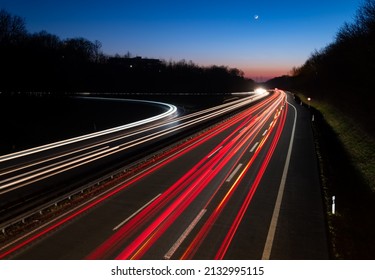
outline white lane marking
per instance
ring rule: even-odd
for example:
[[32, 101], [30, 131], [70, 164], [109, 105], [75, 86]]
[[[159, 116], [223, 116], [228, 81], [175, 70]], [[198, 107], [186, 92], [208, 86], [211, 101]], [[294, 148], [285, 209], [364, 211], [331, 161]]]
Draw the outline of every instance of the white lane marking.
[[242, 166], [241, 162], [230, 175], [227, 179], [226, 182], [230, 182], [235, 175]]
[[259, 144], [259, 142], [256, 142], [253, 147], [252, 147], [250, 151], [251, 153], [254, 152], [254, 151]]
[[283, 197], [287, 175], [288, 170], [293, 146], [295, 132], [297, 116], [297, 109], [293, 105], [288, 102], [294, 109], [295, 113], [293, 127], [289, 146], [286, 160], [285, 164], [278, 193], [270, 225], [262, 257], [262, 260], [269, 260], [271, 253], [274, 239], [280, 210]]
[[126, 223], [135, 216], [149, 205], [161, 195], [161, 193], [159, 194], [135, 212], [130, 216], [123, 221], [115, 227], [114, 226], [113, 231], [115, 231], [120, 228], [120, 227]]
[[185, 230], [182, 234], [170, 249], [166, 254], [165, 253], [164, 259], [169, 260], [179, 247], [186, 238], [194, 228], [206, 212], [207, 211], [206, 209], [202, 209], [200, 212], [192, 222]]
[[266, 129], [262, 135], [263, 136], [265, 136], [266, 132], [267, 134], [268, 129]]
[[223, 146], [221, 146], [213, 152], [207, 157], [209, 158], [213, 156], [213, 155], [223, 148]]

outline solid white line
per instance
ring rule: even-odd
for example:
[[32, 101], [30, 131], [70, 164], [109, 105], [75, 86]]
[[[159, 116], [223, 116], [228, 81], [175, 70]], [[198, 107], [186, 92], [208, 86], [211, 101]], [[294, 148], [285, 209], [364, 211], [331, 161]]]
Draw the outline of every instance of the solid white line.
[[269, 260], [271, 253], [274, 239], [280, 210], [283, 197], [287, 175], [288, 170], [293, 146], [295, 132], [297, 116], [297, 109], [293, 105], [288, 102], [294, 109], [295, 113], [293, 127], [290, 141], [286, 160], [285, 164], [278, 193], [273, 214], [270, 225], [266, 241], [265, 246], [263, 251], [262, 260]]
[[256, 148], [259, 144], [259, 142], [256, 142], [252, 148], [251, 148], [250, 152], [252, 153]]
[[202, 209], [200, 212], [192, 222], [186, 229], [179, 238], [165, 255], [164, 258], [164, 259], [169, 260], [179, 247], [186, 238], [194, 228], [203, 216], [207, 210], [206, 209]]
[[262, 135], [263, 136], [267, 133], [268, 129], [266, 129]]
[[242, 166], [241, 162], [236, 168], [230, 175], [227, 179], [226, 182], [230, 182], [231, 180]]
[[210, 154], [208, 157], [209, 159], [211, 157], [221, 149], [224, 147], [222, 146], [220, 146], [220, 147]]
[[147, 203], [142, 207], [135, 212], [130, 216], [115, 227], [114, 226], [113, 231], [115, 231], [131, 219], [145, 208], [149, 205], [161, 195], [161, 193], [159, 194]]

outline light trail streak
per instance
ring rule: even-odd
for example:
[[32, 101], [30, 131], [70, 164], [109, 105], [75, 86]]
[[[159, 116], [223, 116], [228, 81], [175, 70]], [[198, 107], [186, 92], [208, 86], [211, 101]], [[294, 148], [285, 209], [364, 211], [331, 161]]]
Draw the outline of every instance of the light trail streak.
[[[247, 171], [249, 170], [256, 158], [259, 154], [265, 142], [270, 135], [270, 133], [267, 133], [259, 145], [254, 154], [246, 166], [229, 189], [223, 198], [202, 227], [181, 257], [181, 259], [191, 259], [194, 255], [207, 236], [213, 226], [218, 219], [224, 208], [228, 203], [230, 199], [233, 195]], [[269, 113], [266, 117], [268, 119], [269, 117]], [[230, 241], [227, 245], [221, 245], [223, 246], [229, 245]], [[207, 205], [204, 207], [208, 207]]]
[[[203, 142], [209, 140], [209, 137], [214, 137], [219, 132], [214, 130], [214, 133], [210, 132], [205, 133], [198, 137], [197, 141], [192, 144], [186, 142], [183, 146], [178, 148], [178, 151], [175, 150], [170, 152], [171, 156], [162, 161], [159, 165], [151, 167], [143, 172], [139, 175], [129, 179], [126, 183], [121, 184], [121, 186], [117, 186], [104, 193], [104, 195], [99, 198], [95, 198], [89, 201], [84, 208], [80, 206], [71, 210], [65, 215], [66, 216], [62, 221], [58, 221], [61, 217], [50, 222], [43, 227], [50, 226], [40, 233], [38, 231], [42, 229], [37, 229], [29, 233], [15, 241], [0, 248], [0, 252], [13, 245], [16, 244], [16, 246], [9, 250], [0, 254], [0, 259], [3, 258], [16, 251], [40, 237], [72, 219], [90, 209], [105, 200], [121, 191], [134, 183], [139, 180], [157, 170], [163, 166], [174, 160], [178, 157], [186, 153], [195, 148], [195, 146], [199, 144], [202, 139]], [[18, 242], [25, 238], [29, 238], [18, 245]], [[210, 136], [205, 138], [208, 134]], [[177, 152], [176, 155], [172, 153]], [[53, 224], [55, 222], [59, 223]], [[36, 235], [33, 234], [37, 232]], [[75, 213], [73, 212], [78, 211]], [[53, 225], [49, 226], [51, 224]]]
[[[173, 224], [207, 187], [214, 177], [218, 175], [233, 157], [238, 153], [244, 154], [252, 143], [252, 140], [279, 104], [279, 97], [273, 95], [216, 127], [213, 132], [209, 131], [201, 135], [199, 141], [186, 143], [186, 148], [182, 149], [146, 171], [114, 189], [97, 199], [82, 207], [71, 212], [65, 217], [27, 239], [19, 243], [7, 252], [0, 254], [0, 259], [5, 257], [54, 229], [71, 220], [126, 188], [134, 184], [139, 180], [168, 164], [177, 158], [187, 153], [232, 126], [237, 125], [235, 130], [205, 156], [192, 168], [174, 184], [135, 215], [122, 224], [112, 236], [88, 256], [88, 259], [97, 259], [109, 257], [121, 247], [125, 242], [133, 241], [118, 255], [118, 259], [127, 258], [137, 259], [142, 257], [150, 248]], [[263, 140], [256, 150], [254, 156], [258, 155], [263, 143]], [[139, 228], [147, 226], [144, 231], [138, 234]], [[221, 186], [214, 190], [214, 195], [218, 193]], [[234, 165], [228, 173], [233, 171]], [[208, 200], [212, 201], [213, 195]], [[269, 132], [266, 137], [270, 136]]]
[[[111, 251], [110, 247], [114, 247], [114, 244], [118, 243], [124, 236], [129, 234], [129, 229], [134, 228], [140, 224], [151, 215], [153, 211], [156, 211], [155, 208], [161, 208], [169, 200], [162, 197], [160, 197], [140, 213], [137, 215], [137, 219], [134, 219], [127, 224], [108, 240], [94, 252], [87, 257], [90, 259], [94, 259], [101, 258], [107, 253]], [[204, 140], [206, 141], [225, 130], [227, 128], [240, 120], [241, 115], [220, 126], [216, 132], [210, 135], [210, 137]], [[176, 191], [171, 187], [168, 191], [162, 195], [166, 197], [171, 195], [172, 191]], [[190, 177], [190, 174], [188, 174], [184, 177]], [[182, 178], [181, 181], [185, 180], [187, 178]], [[195, 147], [191, 147], [189, 150], [193, 149]], [[162, 201], [164, 198], [165, 202]], [[164, 163], [167, 164], [168, 162]]]
[[[89, 147], [87, 147], [69, 152], [67, 152], [63, 154], [36, 162], [19, 167], [16, 167], [0, 173], [0, 176], [6, 175], [10, 173], [12, 173], [35, 166], [54, 160], [61, 158], [87, 150], [94, 148], [103, 144], [96, 144], [98, 145], [93, 145]], [[105, 148], [108, 147], [107, 145]]]
[[[199, 167], [207, 160], [204, 158], [192, 168], [156, 200], [131, 221], [118, 231], [119, 233], [108, 240], [99, 248], [88, 258], [101, 258], [102, 254], [107, 252], [109, 247], [113, 247], [116, 243], [120, 242], [123, 237], [128, 235], [138, 226], [156, 215], [158, 210], [172, 200], [171, 204], [157, 217], [153, 221], [150, 226], [130, 244], [118, 257], [119, 259], [134, 258], [143, 254], [145, 249], [159, 237], [191, 202], [203, 189], [213, 175], [208, 168]], [[205, 164], [214, 165], [211, 161]]]
[[115, 227], [113, 229], [114, 232], [116, 230], [126, 223], [131, 219], [145, 208], [161, 195], [162, 194], [158, 194], [157, 196], [152, 199], [147, 203], [135, 212], [130, 216], [120, 223]]
[[[140, 259], [145, 253], [157, 240], [177, 219], [182, 213], [203, 190], [217, 173], [222, 170], [222, 169], [242, 146], [242, 144], [234, 145], [237, 141], [235, 139], [241, 137], [238, 134], [234, 139], [230, 141], [228, 145], [220, 150], [205, 166], [201, 166], [199, 170], [206, 170], [202, 175], [196, 176], [194, 183], [191, 183], [179, 197], [161, 214], [135, 239], [115, 258], [117, 259]], [[210, 167], [217, 164], [220, 159], [221, 161], [217, 169], [214, 170]], [[190, 179], [191, 177], [197, 174], [188, 174]], [[243, 129], [240, 126], [237, 131]], [[175, 185], [170, 188], [173, 188], [179, 184]], [[197, 170], [194, 168], [190, 170]], [[224, 160], [222, 157], [225, 155]]]
[[[5, 184], [0, 186], [0, 190], [1, 190], [0, 194], [3, 194], [24, 186], [41, 180], [61, 173], [83, 165], [93, 161], [97, 160], [106, 156], [108, 152], [110, 153], [118, 149], [118, 146], [109, 149], [98, 152], [97, 153], [88, 155], [84, 157], [68, 161], [67, 162], [40, 172], [34, 174], [22, 179], [19, 179], [10, 183]], [[10, 188], [8, 187], [21, 183], [21, 184], [15, 187]]]
[[55, 148], [93, 138], [124, 130], [131, 128], [149, 123], [154, 121], [159, 120], [172, 115], [177, 111], [177, 108], [173, 105], [168, 104], [159, 102], [143, 101], [138, 101], [141, 102], [152, 103], [162, 105], [170, 109], [161, 114], [142, 120], [121, 126], [116, 127], [89, 134], [60, 141], [29, 149], [14, 153], [5, 155], [0, 157], [0, 162], [21, 157], [24, 156], [33, 154], [39, 152], [44, 151]]
[[221, 146], [209, 155], [208, 156], [207, 158], [210, 158], [221, 149], [224, 147], [222, 146]]
[[257, 189], [267, 167], [275, 150], [281, 134], [285, 123], [286, 113], [284, 113], [280, 124], [272, 141], [271, 147], [267, 152], [267, 154], [261, 165], [259, 172], [258, 172], [254, 182], [250, 188], [250, 190], [247, 195], [236, 217], [220, 248], [215, 257], [215, 259], [223, 259], [226, 253], [243, 218]]
[[[116, 186], [106, 192], [98, 198], [96, 197], [90, 200], [84, 205], [79, 206], [69, 211], [62, 216], [55, 219], [47, 223], [40, 228], [38, 228], [11, 242], [0, 248], [0, 260], [6, 257], [48, 233], [54, 230], [60, 226], [72, 220], [81, 214], [89, 210], [102, 202], [115, 195], [144, 177], [150, 174], [168, 164], [177, 158], [190, 151], [200, 144], [201, 140], [206, 141], [220, 132], [220, 129], [224, 129], [229, 124], [224, 125], [213, 132], [208, 132], [204, 134], [191, 144], [187, 142], [184, 144], [185, 148], [181, 149], [181, 147], [178, 148], [175, 154], [173, 154], [162, 162], [155, 166], [153, 166], [140, 174], [129, 179], [126, 183], [122, 183], [120, 186]], [[203, 138], [208, 135], [210, 137]]]
[[140, 259], [143, 255], [150, 247], [169, 227], [181, 214], [202, 191], [211, 179], [213, 175], [208, 171], [206, 171], [197, 178], [197, 182], [187, 189], [173, 201], [173, 203], [155, 219], [147, 229], [142, 232], [137, 238], [133, 240], [131, 244], [120, 253], [115, 259]]
[[178, 248], [183, 242], [194, 228], [201, 219], [206, 212], [207, 210], [203, 208], [192, 222], [186, 229], [180, 237], [174, 244], [166, 254], [165, 253], [164, 259], [168, 259], [167, 260], [171, 258]]
[[270, 259], [273, 243], [274, 238], [278, 219], [285, 187], [286, 180], [290, 162], [291, 154], [293, 147], [294, 138], [296, 125], [297, 115], [297, 109], [293, 105], [288, 102], [288, 103], [294, 110], [295, 114], [294, 116], [293, 127], [286, 160], [284, 167], [279, 189], [272, 217], [263, 252], [262, 256], [262, 260]]
[[[165, 106], [169, 109], [165, 112], [156, 116], [128, 124], [109, 129], [64, 140], [40, 146], [6, 155], [0, 156], [0, 162], [6, 161], [48, 150], [63, 146], [106, 135], [125, 130], [146, 124], [152, 123], [152, 122], [173, 116], [177, 111], [177, 107], [173, 105], [159, 102], [141, 100], [136, 102], [154, 103]], [[182, 121], [189, 118], [193, 118], [199, 115], [203, 115], [217, 111], [221, 111], [221, 114], [227, 112], [220, 110], [227, 108], [233, 110], [249, 104], [266, 97], [268, 93], [254, 97], [249, 97], [241, 100], [237, 100], [229, 103], [220, 105], [177, 118], [171, 121], [167, 121], [163, 123], [152, 126], [145, 130], [141, 130], [141, 132], [145, 132], [150, 129], [154, 129], [163, 125], [170, 125], [174, 123]], [[103, 143], [107, 145], [107, 142]]]
[[[232, 147], [228, 145], [221, 149], [218, 153], [213, 156], [213, 160], [206, 162], [206, 158], [204, 158], [193, 167], [161, 196], [145, 209], [136, 217], [121, 229], [114, 235], [87, 257], [90, 259], [96, 259], [101, 258], [112, 248], [116, 246], [125, 236], [129, 236], [132, 230], [147, 220], [152, 218], [151, 214], [156, 212], [156, 208], [160, 208], [180, 192], [180, 190], [189, 184], [193, 184], [193, 179], [197, 177], [195, 185], [187, 190], [188, 192], [192, 192], [194, 186], [198, 188], [200, 183], [201, 184], [205, 185], [206, 180], [219, 172], [220, 168], [215, 172], [211, 172], [211, 167], [215, 165], [222, 158], [222, 154], [227, 154]], [[143, 234], [118, 256], [118, 258], [132, 258], [132, 254], [139, 256], [141, 254], [140, 250], [145, 250], [145, 243], [149, 246], [151, 242], [150, 239], [154, 238], [160, 235], [160, 228], [165, 225], [165, 221], [173, 211], [177, 212], [176, 207], [181, 207], [182, 200], [180, 195], [179, 203], [175, 204], [163, 213], [163, 219], [156, 220]], [[227, 137], [227, 139], [222, 141], [219, 145], [219, 147], [225, 144], [230, 137]], [[199, 176], [203, 171], [207, 172], [203, 176]], [[230, 136], [236, 135], [237, 131], [234, 131]], [[174, 215], [171, 219], [175, 220], [178, 216]], [[247, 115], [242, 114], [241, 119]], [[184, 204], [185, 209], [189, 204]], [[199, 192], [203, 189], [202, 187], [197, 191]], [[155, 234], [159, 229], [159, 235]], [[187, 196], [186, 192], [181, 195]], [[217, 146], [214, 150], [215, 152], [218, 148]], [[241, 129], [245, 122], [240, 127]], [[166, 230], [164, 226], [164, 231]]]
[[[64, 160], [58, 163], [51, 164], [34, 170], [33, 171], [25, 172], [23, 173], [4, 180], [0, 181], [0, 190], [9, 186], [17, 183], [18, 182], [14, 182], [8, 185], [4, 185], [5, 182], [11, 181], [18, 178], [27, 176], [36, 172], [44, 171], [52, 168], [60, 164], [63, 164], [68, 162], [72, 160], [77, 160], [86, 156], [89, 156], [94, 154], [94, 156], [100, 154], [97, 152], [102, 152], [102, 151], [107, 149], [111, 147], [107, 146], [106, 146], [99, 149], [88, 152], [87, 153], [76, 156], [68, 160]], [[24, 180], [26, 181], [29, 177], [26, 177], [25, 179], [21, 180], [21, 182]], [[31, 179], [34, 176], [30, 176]]]
[[[214, 108], [207, 109], [172, 121], [171, 123], [177, 122], [183, 119], [192, 119], [180, 124], [170, 127], [167, 126], [165, 129], [138, 138], [120, 145], [118, 149], [108, 149], [106, 153], [101, 154], [94, 158], [89, 160], [83, 161], [79, 164], [72, 158], [71, 167], [65, 168], [68, 164], [64, 164], [66, 160], [60, 162], [60, 168], [51, 168], [47, 171], [40, 172], [41, 168], [37, 168], [32, 171], [33, 175], [29, 172], [6, 179], [8, 181], [12, 180], [13, 182], [4, 185], [0, 187], [3, 191], [3, 193], [11, 191], [25, 186], [58, 174], [98, 160], [124, 151], [131, 148], [171, 134], [198, 124], [209, 119], [213, 118], [239, 108], [247, 104], [254, 102], [255, 98], [249, 98], [243, 101], [238, 101], [227, 104], [220, 105]], [[139, 134], [151, 129], [150, 127], [127, 135], [114, 138], [110, 140], [100, 143], [103, 145]], [[31, 166], [27, 165], [6, 172], [7, 174], [13, 172], [21, 170]], [[42, 160], [31, 165], [35, 166], [50, 160]], [[16, 179], [21, 176], [25, 176], [26, 174], [31, 175], [23, 179]], [[160, 127], [166, 123], [153, 126], [151, 128]], [[97, 137], [99, 135], [93, 134], [87, 138]], [[49, 150], [53, 145], [49, 145], [51, 146], [45, 145]], [[25, 150], [25, 155], [29, 154], [29, 150]], [[59, 142], [57, 142], [55, 147], [59, 147]], [[45, 150], [43, 145], [40, 150], [41, 151]], [[36, 150], [31, 149], [33, 154]], [[176, 111], [171, 109], [173, 114]], [[96, 144], [91, 147], [98, 146], [98, 144]], [[133, 123], [128, 125], [132, 127]], [[19, 154], [15, 153], [17, 158]], [[220, 112], [216, 110], [220, 108]], [[55, 159], [59, 157], [54, 157]]]

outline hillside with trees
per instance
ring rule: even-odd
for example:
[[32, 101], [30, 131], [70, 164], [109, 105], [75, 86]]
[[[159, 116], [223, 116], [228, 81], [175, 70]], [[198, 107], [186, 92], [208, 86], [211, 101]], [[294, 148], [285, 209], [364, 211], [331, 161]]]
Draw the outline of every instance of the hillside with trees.
[[[310, 103], [309, 109], [316, 119], [311, 123], [314, 132], [316, 152], [319, 163], [322, 191], [327, 212], [327, 227], [329, 232], [330, 246], [330, 253], [333, 259], [373, 259], [375, 226], [374, 218], [375, 206], [375, 112], [374, 108], [375, 96], [374, 81], [375, 67], [375, 0], [366, 0], [358, 9], [352, 23], [346, 23], [339, 29], [333, 42], [321, 50], [313, 52], [303, 65], [292, 70], [292, 75], [280, 77], [268, 81], [268, 86], [289, 89], [306, 103]], [[330, 209], [333, 195], [341, 206], [337, 206], [337, 214], [333, 215]], [[306, 101], [307, 97], [311, 97], [311, 101]]]
[[25, 20], [18, 16], [12, 15], [4, 10], [0, 10], [0, 57], [2, 72], [0, 87], [1, 92], [101, 92], [191, 92], [220, 93], [238, 91], [248, 91], [254, 88], [254, 81], [245, 78], [242, 71], [224, 66], [212, 66], [204, 67], [182, 60], [177, 62], [131, 56], [131, 54], [109, 56], [104, 54], [102, 50], [102, 44], [98, 41], [92, 42], [84, 38], [74, 38], [62, 39], [57, 36], [44, 31], [33, 33], [27, 31]]
[[309, 96], [314, 100], [331, 104], [348, 116], [359, 122], [370, 134], [375, 135], [375, 127], [373, 123], [375, 119], [374, 109], [375, 99], [374, 77], [375, 71], [375, 0], [366, 0], [363, 5], [359, 8], [352, 23], [346, 23], [339, 29], [333, 42], [324, 48], [318, 51], [314, 51], [303, 65], [292, 70], [292, 75], [277, 78], [268, 82], [269, 85], [282, 88], [286, 88], [291, 90], [300, 91]]

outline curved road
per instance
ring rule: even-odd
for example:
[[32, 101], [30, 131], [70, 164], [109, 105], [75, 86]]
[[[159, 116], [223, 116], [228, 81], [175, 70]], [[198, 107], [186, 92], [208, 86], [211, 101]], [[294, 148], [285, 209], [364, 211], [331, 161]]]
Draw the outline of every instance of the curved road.
[[[328, 259], [327, 243], [317, 169], [309, 124], [309, 112], [299, 107], [282, 91], [277, 91], [252, 106], [245, 106], [234, 116], [186, 141], [182, 145], [159, 158], [151, 165], [97, 197], [93, 198], [34, 231], [0, 248], [0, 258], [33, 259], [261, 259]], [[200, 118], [196, 115], [191, 121]]]
[[90, 181], [114, 170], [142, 157], [174, 140], [178, 136], [193, 130], [220, 117], [252, 103], [266, 95], [259, 95], [246, 98], [197, 112], [193, 114], [177, 117], [177, 109], [174, 105], [163, 104], [168, 110], [164, 113], [151, 118], [122, 126], [34, 148], [0, 157], [0, 223], [4, 222], [8, 217], [15, 216], [15, 213], [23, 213], [26, 207], [31, 208], [40, 203]]

